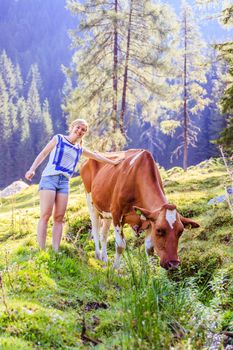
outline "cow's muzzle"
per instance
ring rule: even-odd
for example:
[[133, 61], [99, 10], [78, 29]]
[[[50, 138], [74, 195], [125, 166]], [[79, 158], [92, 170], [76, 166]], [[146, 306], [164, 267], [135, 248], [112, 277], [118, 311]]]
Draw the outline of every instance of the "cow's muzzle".
[[174, 270], [178, 268], [180, 264], [180, 261], [178, 260], [171, 260], [164, 263], [161, 263], [161, 266], [167, 270]]

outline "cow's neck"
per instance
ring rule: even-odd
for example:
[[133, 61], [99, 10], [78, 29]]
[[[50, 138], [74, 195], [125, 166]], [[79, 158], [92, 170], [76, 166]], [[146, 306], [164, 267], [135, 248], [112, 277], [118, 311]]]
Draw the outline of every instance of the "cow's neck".
[[162, 190], [158, 184], [150, 183], [152, 184], [147, 184], [146, 189], [143, 185], [142, 188], [142, 190], [140, 195], [142, 203], [142, 207], [146, 208], [150, 208], [150, 210], [155, 210], [161, 208], [163, 205], [168, 203], [168, 202]]
[[[141, 203], [143, 208], [147, 208], [151, 210], [155, 210], [167, 203], [167, 200], [164, 193], [161, 178], [156, 164], [150, 154], [146, 152], [142, 152], [140, 158], [140, 165], [137, 169], [137, 180], [136, 187], [139, 192], [137, 197]], [[137, 158], [136, 162], [139, 160]]]

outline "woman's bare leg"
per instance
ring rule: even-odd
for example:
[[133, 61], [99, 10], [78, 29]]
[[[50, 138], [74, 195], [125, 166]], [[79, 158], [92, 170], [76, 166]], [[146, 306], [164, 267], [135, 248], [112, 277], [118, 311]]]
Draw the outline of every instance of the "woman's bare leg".
[[37, 237], [40, 249], [44, 249], [45, 247], [46, 239], [48, 222], [50, 217], [52, 214], [53, 207], [55, 202], [56, 195], [56, 191], [46, 190], [41, 190], [40, 193], [40, 218], [38, 224], [37, 233]]
[[62, 236], [63, 225], [63, 221], [68, 201], [68, 194], [61, 193], [57, 193], [55, 200], [55, 204], [54, 208], [53, 219], [54, 219], [52, 233], [52, 244], [54, 251], [58, 251], [60, 244]]

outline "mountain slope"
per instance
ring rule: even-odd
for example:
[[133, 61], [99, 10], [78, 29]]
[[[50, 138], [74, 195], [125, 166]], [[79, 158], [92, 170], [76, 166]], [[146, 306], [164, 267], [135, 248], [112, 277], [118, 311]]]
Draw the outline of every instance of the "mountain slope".
[[39, 251], [37, 247], [35, 233], [39, 210], [37, 186], [33, 185], [21, 193], [12, 197], [2, 199], [0, 219], [1, 226], [0, 237], [1, 294], [0, 317], [0, 349], [91, 349], [95, 345], [95, 349], [186, 349], [190, 346], [194, 349], [221, 349], [232, 342], [231, 338], [220, 334], [223, 330], [233, 332], [233, 314], [232, 310], [233, 290], [232, 286], [233, 258], [232, 247], [233, 243], [232, 220], [227, 205], [223, 203], [208, 205], [209, 200], [224, 193], [223, 184], [229, 184], [224, 167], [219, 160], [213, 159], [190, 168], [185, 174], [181, 168], [173, 168], [166, 172], [161, 169], [167, 196], [170, 202], [175, 203], [182, 214], [194, 218], [202, 225], [198, 230], [186, 230], [181, 239], [179, 248], [182, 265], [178, 272], [168, 273], [159, 267], [157, 260], [147, 261], [141, 239], [137, 241], [129, 228], [125, 229], [128, 247], [124, 255], [122, 265], [119, 271], [112, 270], [111, 265], [114, 254], [114, 238], [111, 230], [108, 249], [111, 263], [105, 268], [94, 257], [94, 243], [89, 237], [90, 222], [85, 203], [85, 195], [80, 178], [72, 178], [69, 207], [67, 211], [65, 233], [60, 252], [56, 254], [50, 249], [51, 231], [50, 225], [46, 251]]

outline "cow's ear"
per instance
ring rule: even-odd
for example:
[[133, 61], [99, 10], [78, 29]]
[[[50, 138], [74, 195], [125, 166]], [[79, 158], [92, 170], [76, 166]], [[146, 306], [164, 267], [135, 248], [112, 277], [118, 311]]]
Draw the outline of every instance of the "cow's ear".
[[192, 228], [197, 228], [201, 226], [196, 222], [188, 218], [186, 218], [180, 215], [181, 222], [183, 223], [184, 227], [192, 226], [190, 227]]
[[155, 219], [152, 212], [146, 209], [135, 206], [133, 206], [133, 208], [137, 215], [139, 215], [141, 220], [146, 220], [144, 221], [149, 220], [154, 221]]

